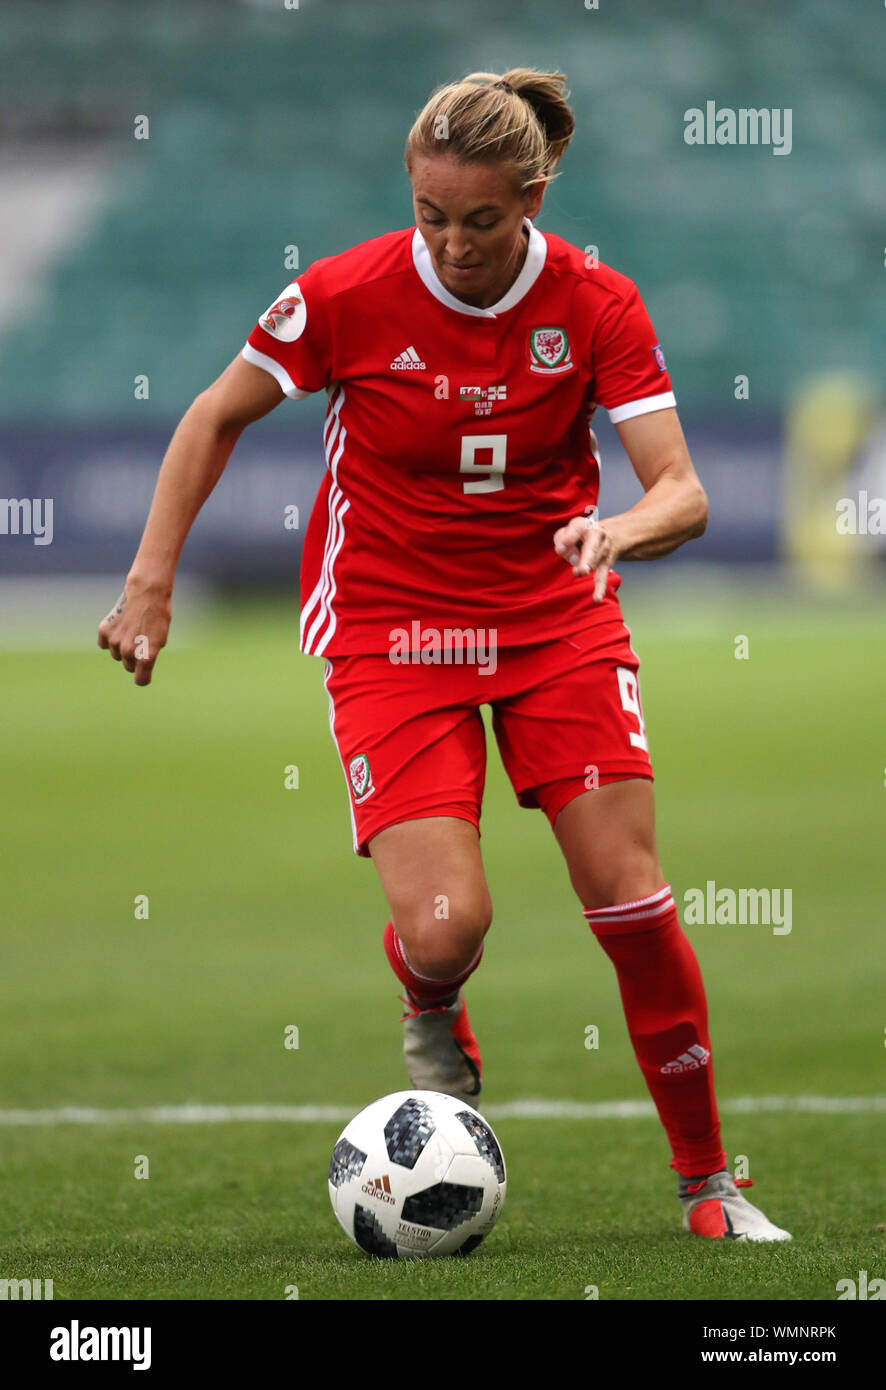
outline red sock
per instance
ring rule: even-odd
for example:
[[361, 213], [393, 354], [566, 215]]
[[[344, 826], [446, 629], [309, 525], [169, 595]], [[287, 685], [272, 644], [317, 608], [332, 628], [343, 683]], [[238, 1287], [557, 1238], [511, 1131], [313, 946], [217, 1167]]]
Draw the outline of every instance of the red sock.
[[684, 1176], [707, 1175], [725, 1167], [714, 1088], [704, 988], [696, 956], [680, 925], [669, 885], [642, 899], [584, 913], [597, 939], [615, 966], [629, 1033], [637, 1059], [671, 1144], [673, 1159], [671, 1166]]
[[474, 959], [462, 972], [451, 979], [443, 980], [427, 977], [416, 972], [408, 962], [402, 941], [389, 920], [384, 931], [384, 947], [389, 962], [396, 976], [406, 987], [418, 1007], [437, 1005], [454, 994], [478, 966], [483, 952], [482, 944]]

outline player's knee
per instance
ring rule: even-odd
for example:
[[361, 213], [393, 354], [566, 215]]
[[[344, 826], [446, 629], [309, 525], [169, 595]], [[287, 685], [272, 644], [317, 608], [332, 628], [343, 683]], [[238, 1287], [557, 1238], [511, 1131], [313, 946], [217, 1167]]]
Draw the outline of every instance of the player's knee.
[[590, 910], [619, 905], [649, 896], [663, 886], [663, 876], [657, 857], [654, 853], [637, 851], [614, 857], [604, 864], [597, 866], [583, 874], [580, 882], [576, 887], [584, 908]]
[[488, 897], [479, 897], [474, 901], [454, 903], [441, 894], [432, 911], [415, 917], [408, 923], [397, 923], [397, 930], [403, 941], [410, 965], [418, 973], [434, 979], [447, 979], [455, 977], [468, 967], [478, 954], [492, 919], [492, 907]]

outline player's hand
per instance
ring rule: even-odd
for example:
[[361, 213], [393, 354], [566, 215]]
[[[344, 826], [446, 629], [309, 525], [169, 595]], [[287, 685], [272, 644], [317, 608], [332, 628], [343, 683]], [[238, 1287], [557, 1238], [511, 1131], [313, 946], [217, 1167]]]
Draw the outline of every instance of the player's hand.
[[110, 652], [113, 658], [122, 663], [126, 671], [134, 674], [134, 683], [139, 686], [148, 685], [151, 681], [154, 664], [161, 649], [165, 646], [171, 621], [171, 592], [168, 588], [150, 584], [129, 576], [117, 602], [98, 627], [98, 646]]
[[615, 538], [605, 522], [595, 522], [585, 515], [573, 518], [555, 533], [554, 544], [557, 553], [572, 566], [573, 574], [577, 577], [583, 577], [594, 573], [593, 601], [600, 604], [606, 596], [608, 573], [615, 563], [620, 552]]

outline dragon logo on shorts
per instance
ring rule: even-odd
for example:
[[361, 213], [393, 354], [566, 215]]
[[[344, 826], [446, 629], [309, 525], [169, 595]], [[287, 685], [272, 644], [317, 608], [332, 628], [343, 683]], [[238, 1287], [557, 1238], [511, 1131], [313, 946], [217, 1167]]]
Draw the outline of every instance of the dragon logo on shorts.
[[530, 334], [530, 370], [547, 374], [565, 372], [575, 366], [571, 358], [569, 338], [566, 332], [562, 327], [546, 326], [534, 329]]
[[359, 754], [350, 760], [348, 770], [349, 779], [353, 790], [355, 804], [360, 804], [375, 790], [372, 780], [371, 771], [368, 758], [365, 754]]

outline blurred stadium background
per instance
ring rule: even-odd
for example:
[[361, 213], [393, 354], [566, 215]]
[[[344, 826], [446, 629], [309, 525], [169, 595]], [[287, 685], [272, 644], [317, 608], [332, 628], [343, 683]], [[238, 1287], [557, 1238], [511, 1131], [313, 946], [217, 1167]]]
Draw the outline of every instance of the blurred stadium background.
[[[644, 664], [644, 696], [658, 764], [661, 848], [672, 883], [794, 886], [793, 936], [696, 929], [717, 1027], [723, 1095], [869, 1096], [869, 1109], [788, 1132], [783, 1114], [748, 1116], [747, 1129], [791, 1201], [766, 1200], [787, 1226], [811, 1199], [806, 1162], [857, 1160], [857, 1188], [843, 1182], [831, 1229], [869, 1240], [877, 1200], [867, 1181], [882, 1150], [883, 1018], [873, 964], [881, 954], [884, 640], [882, 537], [837, 529], [838, 499], [886, 497], [884, 9], [807, 0], [613, 5], [492, 0], [419, 6], [398, 0], [106, 3], [3, 5], [0, 75], [0, 499], [53, 499], [53, 541], [0, 533], [0, 661], [4, 705], [3, 1114], [46, 1107], [307, 1102], [355, 1108], [402, 1083], [394, 995], [378, 943], [386, 912], [370, 868], [350, 855], [344, 785], [327, 731], [320, 665], [296, 655], [299, 535], [282, 524], [292, 503], [305, 522], [322, 472], [322, 399], [287, 404], [247, 432], [184, 550], [171, 639], [149, 691], [137, 691], [93, 642], [136, 549], [163, 449], [182, 411], [238, 351], [259, 314], [293, 275], [283, 257], [297, 246], [298, 267], [412, 220], [401, 150], [412, 118], [434, 86], [475, 69], [558, 68], [567, 75], [578, 131], [538, 222], [637, 280], [666, 352], [684, 428], [712, 505], [708, 534], [663, 563], [623, 567], [622, 602]], [[206, 1219], [224, 1246], [248, 1229], [228, 1186], [246, 1185], [249, 1210], [285, 1210], [294, 1190], [315, 1213], [316, 1239], [342, 1254], [322, 1193], [323, 1157], [341, 1125], [311, 1136], [265, 1132], [259, 1154], [241, 1129], [223, 1152], [137, 1126], [114, 1140], [60, 1128], [47, 1148], [39, 1132], [11, 1120], [0, 1133], [16, 1200], [4, 1205], [3, 1251], [37, 1275], [50, 1259], [71, 1291], [272, 1296], [253, 1266], [188, 1272], [189, 1223]], [[490, 1103], [531, 1096], [604, 1101], [643, 1096], [605, 962], [591, 957], [564, 875], [541, 819], [519, 811], [494, 765], [483, 832], [498, 921], [475, 993], [490, 1064]], [[501, 1245], [546, 1235], [540, 1202], [583, 1171], [584, 1138], [563, 1127], [557, 1174], [513, 1120], [502, 1137], [533, 1175], [529, 1191], [516, 1182]], [[685, 145], [683, 112], [711, 99], [721, 106], [793, 109], [793, 150]], [[766, 1265], [766, 1278], [713, 1296], [833, 1297], [827, 1240], [810, 1266]], [[625, 1163], [617, 1132], [595, 1135], [601, 1182], [581, 1220], [618, 1232], [612, 1189]], [[609, 424], [596, 419], [604, 454], [602, 515], [628, 505], [640, 492]], [[131, 1154], [163, 1149], [181, 1179], [174, 1204], [132, 1193]], [[665, 1273], [638, 1280], [613, 1262], [615, 1297], [676, 1297]], [[522, 1285], [483, 1296], [574, 1297], [572, 1273], [546, 1285], [543, 1261]], [[260, 1252], [272, 1287], [292, 1274], [278, 1225]], [[576, 1208], [565, 1200], [548, 1215], [562, 1255], [575, 1233]], [[591, 1020], [617, 1040], [592, 1062], [579, 1042]], [[640, 1147], [658, 1183], [665, 1158], [650, 1124]], [[707, 1296], [718, 1275], [705, 1265], [681, 1296]], [[551, 960], [536, 951], [540, 921], [560, 943]], [[351, 1283], [317, 1278], [316, 1295], [347, 1296]], [[279, 1040], [294, 1021], [304, 1040], [295, 1060]], [[150, 894], [151, 924], [132, 920], [136, 894]], [[300, 791], [283, 791], [283, 767], [299, 765]], [[463, 1297], [453, 1274], [429, 1296]], [[852, 1245], [837, 1273], [852, 1273], [864, 1255]], [[736, 635], [749, 636], [750, 660], [735, 661]], [[638, 1221], [660, 1219], [651, 1196]]]
[[[709, 532], [670, 564], [773, 562], [795, 543], [785, 502], [787, 440], [794, 420], [830, 462], [815, 473], [820, 543], [836, 565], [853, 546], [836, 543], [832, 493], [873, 440], [873, 424], [884, 408], [884, 234], [882, 16], [871, 6], [847, 18], [824, 0], [773, 7], [761, 4], [658, 5], [645, 0], [594, 13], [578, 3], [381, 4], [304, 0], [297, 11], [276, 3], [146, 3], [37, 3], [5, 9], [0, 112], [3, 127], [0, 319], [0, 476], [5, 497], [54, 497], [54, 539], [47, 549], [3, 538], [3, 571], [38, 576], [126, 572], [169, 430], [193, 398], [233, 357], [258, 315], [288, 279], [284, 250], [295, 245], [300, 266], [412, 220], [401, 149], [413, 114], [434, 86], [477, 66], [554, 65], [567, 73], [579, 130], [545, 205], [541, 224], [630, 274], [640, 286], [664, 344], [683, 419], [713, 502]], [[320, 468], [317, 436], [322, 400], [276, 412], [247, 435], [187, 547], [183, 571], [218, 580], [285, 580], [294, 574], [294, 539], [279, 522], [283, 504], [310, 508]], [[791, 107], [795, 134], [789, 157], [762, 147], [686, 146], [683, 111], [713, 98], [720, 106]], [[616, 510], [636, 488], [601, 420], [610, 455], [603, 503]], [[748, 377], [748, 400], [734, 398], [739, 374]], [[148, 138], [134, 138], [139, 115], [149, 118]], [[814, 406], [824, 379], [828, 408]]]

